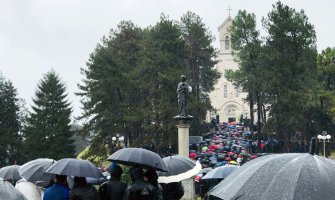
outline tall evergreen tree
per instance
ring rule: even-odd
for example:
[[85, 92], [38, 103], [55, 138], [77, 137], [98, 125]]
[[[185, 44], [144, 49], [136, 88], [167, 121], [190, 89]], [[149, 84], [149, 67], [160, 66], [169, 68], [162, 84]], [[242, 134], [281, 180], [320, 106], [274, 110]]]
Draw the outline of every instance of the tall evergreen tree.
[[13, 164], [16, 162], [20, 163], [22, 160], [22, 155], [20, 151], [21, 149], [22, 139], [21, 128], [22, 122], [20, 118], [20, 103], [17, 92], [13, 85], [12, 85], [11, 81], [7, 80], [0, 75], [0, 135], [0, 168], [6, 165]]
[[81, 92], [77, 94], [82, 97], [81, 102], [85, 113], [80, 118], [89, 120], [84, 125], [82, 133], [86, 136], [93, 136], [91, 152], [97, 155], [106, 156], [105, 145], [109, 145], [109, 149], [113, 149], [112, 137], [116, 136], [117, 133], [124, 134], [125, 142], [132, 141], [132, 136], [137, 134], [143, 120], [143, 115], [148, 112], [143, 110], [141, 104], [145, 97], [139, 87], [142, 84], [138, 82], [136, 74], [141, 46], [142, 34], [142, 30], [129, 21], [122, 21], [115, 30], [112, 29], [107, 37], [103, 37], [101, 44], [98, 44], [94, 52], [87, 63], [87, 69], [82, 69], [82, 73], [85, 77], [84, 82], [78, 85]]
[[[243, 91], [248, 93], [247, 99], [249, 103], [250, 107], [250, 120], [251, 118], [250, 128], [253, 132], [254, 118], [254, 105], [256, 101], [257, 107], [257, 112], [259, 115], [261, 108], [262, 103], [261, 101], [261, 97], [264, 92], [263, 88], [264, 88], [264, 69], [261, 63], [262, 62], [261, 53], [262, 46], [261, 45], [261, 41], [259, 38], [259, 33], [256, 29], [256, 15], [247, 13], [244, 9], [244, 11], [239, 11], [237, 15], [234, 19], [232, 23], [232, 29], [231, 36], [232, 48], [239, 64], [239, 70], [235, 71], [229, 70], [226, 74], [226, 78], [234, 83], [238, 87], [242, 88]], [[256, 127], [260, 128], [260, 118], [258, 114], [258, 126]], [[261, 130], [256, 130], [259, 132]]]
[[[97, 45], [87, 64], [87, 69], [81, 70], [86, 79], [79, 86], [81, 91], [78, 95], [82, 96], [82, 103], [85, 113], [80, 117], [88, 119], [83, 132], [93, 137], [93, 147], [97, 148], [94, 153], [105, 153], [105, 148], [107, 144], [111, 146], [111, 138], [118, 133], [126, 137], [126, 144], [128, 138], [131, 146], [139, 146], [153, 142], [158, 145], [176, 144], [177, 140], [175, 122], [172, 118], [178, 114], [176, 89], [181, 75], [186, 74], [190, 78], [192, 74], [187, 66], [189, 53], [185, 45], [186, 34], [183, 38], [181, 24], [176, 21], [170, 20], [167, 16], [162, 15], [159, 22], [142, 30], [130, 22], [124, 21], [119, 24], [117, 29], [111, 31], [109, 36], [103, 38], [102, 43]], [[190, 101], [190, 109], [201, 108], [199, 112], [203, 118], [205, 111], [209, 106], [207, 94], [212, 88], [218, 73], [213, 68], [215, 61], [209, 58], [215, 54], [214, 49], [210, 46], [211, 38], [203, 27], [205, 25], [199, 24], [201, 34], [191, 32], [196, 39], [203, 42], [192, 49], [193, 53], [198, 53], [197, 58], [189, 58], [194, 60], [198, 59], [202, 61], [195, 65], [200, 72], [197, 77], [200, 99], [195, 107], [197, 101]], [[192, 26], [196, 26], [192, 20]], [[206, 37], [203, 41], [200, 37]]]
[[186, 59], [185, 42], [182, 37], [181, 31], [178, 23], [170, 19], [162, 13], [159, 21], [152, 27], [148, 28], [145, 42], [143, 46], [146, 50], [143, 54], [143, 58], [139, 74], [143, 89], [147, 94], [147, 99], [145, 107], [149, 114], [145, 120], [145, 123], [143, 128], [142, 141], [146, 140], [147, 143], [152, 142], [156, 143], [158, 146], [170, 144], [176, 144], [177, 138], [175, 133], [176, 129], [173, 117], [178, 114], [177, 103], [177, 93], [176, 95], [177, 84], [180, 80], [180, 76], [183, 74], [187, 74]]
[[330, 48], [328, 47], [319, 54], [317, 58], [318, 71], [319, 76], [319, 80], [321, 84], [320, 97], [320, 107], [327, 113], [328, 113], [335, 123], [335, 98], [334, 94], [335, 88], [335, 48]]
[[[309, 123], [310, 117], [306, 117], [311, 110], [315, 109], [317, 96], [316, 67], [316, 56], [315, 33], [314, 28], [309, 22], [307, 17], [303, 11], [297, 11], [279, 2], [273, 5], [273, 10], [262, 20], [263, 26], [268, 33], [263, 44], [259, 38], [259, 34], [255, 27], [255, 15], [248, 14], [244, 11], [240, 11], [233, 22], [232, 33], [232, 43], [233, 49], [237, 50], [238, 61], [241, 69], [234, 73], [230, 72], [227, 77], [231, 79], [249, 93], [248, 99], [251, 105], [257, 101], [258, 113], [258, 120], [261, 116], [261, 108], [266, 104], [270, 110], [271, 124], [273, 124], [272, 131], [276, 132], [278, 139], [283, 140], [283, 151], [290, 151], [290, 144], [291, 138], [296, 131], [302, 131], [305, 125]], [[260, 131], [260, 123], [258, 123], [258, 131]]]
[[214, 38], [213, 36], [199, 16], [192, 12], [189, 11], [182, 16], [180, 25], [185, 44], [187, 56], [187, 61], [189, 84], [193, 87], [192, 100], [190, 109], [195, 118], [191, 127], [193, 135], [194, 134], [198, 135], [205, 131], [200, 129], [200, 123], [205, 117], [207, 111], [211, 109], [211, 106], [208, 93], [214, 89], [213, 87], [219, 78], [220, 76], [219, 72], [214, 68], [217, 63], [218, 52], [212, 45]]
[[279, 2], [273, 6], [273, 10], [263, 20], [263, 25], [266, 29], [268, 33], [266, 40], [266, 58], [268, 72], [272, 72], [268, 75], [267, 92], [271, 97], [270, 116], [272, 116], [276, 122], [276, 129], [277, 135], [284, 141], [283, 151], [287, 152], [290, 151], [290, 144], [292, 133], [296, 132], [299, 124], [304, 120], [304, 113], [308, 108], [311, 98], [315, 98], [317, 94], [311, 92], [316, 85], [317, 72], [316, 63], [317, 52], [316, 49], [316, 37], [314, 27], [309, 21], [303, 10], [297, 11]]
[[32, 111], [27, 121], [27, 126], [25, 132], [25, 148], [28, 161], [29, 160], [39, 158], [50, 158], [58, 160], [59, 159], [74, 156], [74, 147], [72, 138], [73, 134], [70, 130], [70, 126], [71, 118], [70, 120], [71, 111], [70, 104], [67, 99], [65, 84], [61, 82], [60, 78], [53, 70], [44, 75], [43, 79], [39, 83], [33, 100], [34, 104], [32, 107]]

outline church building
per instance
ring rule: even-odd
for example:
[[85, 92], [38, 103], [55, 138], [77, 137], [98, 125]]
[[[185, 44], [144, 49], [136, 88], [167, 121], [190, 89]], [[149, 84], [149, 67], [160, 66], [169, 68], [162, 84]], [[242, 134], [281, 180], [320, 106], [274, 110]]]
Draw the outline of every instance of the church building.
[[230, 69], [233, 70], [237, 70], [239, 66], [234, 60], [232, 53], [230, 38], [230, 28], [233, 20], [230, 16], [218, 27], [220, 43], [220, 47], [217, 68], [221, 75], [220, 79], [214, 87], [215, 88], [209, 95], [214, 110], [210, 112], [208, 116], [209, 118], [208, 120], [215, 118], [221, 122], [230, 122], [234, 121], [238, 122], [242, 114], [244, 117], [249, 115], [249, 107], [247, 103], [245, 103], [243, 99], [245, 99], [247, 95], [246, 93], [242, 93], [240, 89], [235, 87], [232, 83], [227, 80], [224, 75], [226, 70]]

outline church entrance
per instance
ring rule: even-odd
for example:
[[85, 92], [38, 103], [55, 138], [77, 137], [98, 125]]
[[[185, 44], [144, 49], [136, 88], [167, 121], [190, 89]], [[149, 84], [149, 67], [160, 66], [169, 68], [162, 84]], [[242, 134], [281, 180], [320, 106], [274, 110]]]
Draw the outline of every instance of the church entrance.
[[235, 122], [236, 122], [236, 118], [234, 117], [229, 117], [228, 119], [228, 123]]

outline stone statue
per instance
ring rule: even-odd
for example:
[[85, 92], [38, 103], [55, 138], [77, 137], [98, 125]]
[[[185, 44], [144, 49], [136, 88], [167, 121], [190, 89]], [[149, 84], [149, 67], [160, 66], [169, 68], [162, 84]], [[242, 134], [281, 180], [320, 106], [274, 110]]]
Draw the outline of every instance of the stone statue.
[[192, 89], [186, 81], [186, 77], [187, 76], [183, 75], [181, 77], [181, 81], [178, 85], [177, 90], [178, 97], [177, 95], [178, 100], [179, 114], [179, 116], [183, 117], [187, 117], [189, 113], [188, 112], [188, 93], [192, 91]]

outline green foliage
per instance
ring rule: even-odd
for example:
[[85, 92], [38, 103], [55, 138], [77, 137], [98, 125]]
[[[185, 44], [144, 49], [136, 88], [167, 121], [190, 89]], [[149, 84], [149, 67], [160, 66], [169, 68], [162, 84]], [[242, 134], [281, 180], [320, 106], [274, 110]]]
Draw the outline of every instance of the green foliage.
[[25, 148], [27, 159], [30, 160], [38, 158], [51, 158], [56, 160], [68, 157], [74, 157], [74, 146], [71, 138], [73, 134], [70, 130], [70, 119], [71, 111], [70, 104], [67, 100], [67, 96], [65, 86], [61, 81], [57, 74], [53, 71], [51, 71], [44, 75], [43, 79], [39, 82], [37, 91], [33, 100], [34, 104], [32, 107], [32, 111], [27, 121], [27, 126], [25, 132]]
[[87, 146], [82, 152], [78, 154], [77, 158], [80, 159], [88, 160], [93, 163], [97, 166], [107, 166], [107, 162], [109, 165], [109, 161], [107, 161], [108, 155], [109, 157], [107, 145], [106, 147], [105, 145], [104, 156], [92, 155], [92, 150], [90, 150], [91, 146]]
[[279, 2], [277, 2], [267, 16], [262, 19], [263, 25], [268, 34], [263, 43], [259, 38], [259, 34], [256, 29], [255, 14], [249, 14], [245, 11], [239, 11], [233, 22], [231, 39], [233, 49], [236, 50], [235, 54], [240, 66], [240, 70], [233, 72], [231, 71], [227, 73], [226, 77], [234, 82], [237, 86], [241, 86], [243, 90], [249, 93], [248, 98], [249, 102], [256, 101], [258, 109], [266, 104], [270, 111], [271, 124], [266, 124], [266, 130], [275, 130], [279, 139], [284, 140], [284, 151], [289, 151], [290, 143], [291, 133], [303, 129], [301, 125], [310, 123], [306, 117], [307, 113], [318, 104], [317, 97], [317, 90], [318, 86], [316, 74], [316, 47], [315, 42], [316, 38], [314, 28], [308, 21], [307, 17], [303, 11], [297, 11]]
[[217, 58], [218, 54], [217, 50], [211, 45], [214, 40], [212, 33], [208, 29], [199, 16], [194, 13], [189, 11], [184, 15], [182, 16], [180, 25], [185, 44], [187, 59], [187, 74], [189, 82], [193, 89], [191, 96], [191, 101], [190, 106], [192, 113], [195, 117], [191, 126], [191, 130], [194, 135], [202, 135], [201, 125], [202, 121], [206, 115], [206, 112], [212, 108], [209, 99], [208, 93], [214, 89], [214, 85], [220, 77], [219, 72], [214, 67], [218, 62]]
[[[101, 44], [98, 44], [87, 63], [87, 69], [82, 69], [82, 73], [85, 77], [84, 81], [78, 85], [81, 91], [78, 95], [82, 97], [82, 103], [85, 113], [79, 118], [87, 120], [82, 133], [93, 138], [90, 150], [94, 155], [101, 155], [105, 143], [112, 154], [115, 145], [110, 139], [118, 134], [125, 136], [125, 145], [138, 146], [145, 144], [154, 143], [158, 149], [162, 146], [170, 144], [177, 144], [176, 123], [172, 118], [178, 113], [176, 88], [182, 74], [188, 75], [190, 83], [195, 90], [189, 103], [191, 113], [199, 118], [195, 120], [200, 128], [200, 120], [205, 118], [206, 110], [210, 108], [209, 100], [207, 93], [213, 89], [213, 85], [219, 76], [214, 67], [216, 63], [216, 51], [211, 45], [212, 37], [199, 17], [189, 12], [182, 19], [182, 23], [171, 20], [166, 16], [162, 14], [159, 21], [153, 26], [141, 29], [129, 21], [124, 21], [119, 24], [117, 29], [111, 31], [108, 37], [104, 37]], [[194, 132], [200, 129], [196, 128]]]
[[232, 47], [235, 52], [234, 55], [236, 55], [236, 60], [239, 64], [240, 68], [236, 71], [227, 71], [226, 75], [225, 75], [227, 79], [233, 82], [237, 87], [242, 88], [243, 91], [248, 93], [247, 101], [249, 101], [250, 109], [250, 130], [253, 131], [253, 125], [254, 119], [253, 115], [254, 111], [254, 102], [258, 103], [257, 104], [258, 112], [260, 114], [265, 96], [263, 88], [267, 85], [262, 83], [266, 82], [265, 81], [263, 72], [264, 68], [262, 54], [262, 49], [261, 42], [259, 38], [259, 33], [256, 29], [256, 18], [254, 14], [250, 14], [245, 11], [239, 11], [232, 23], [232, 29], [231, 35]]
[[22, 126], [24, 121], [20, 112], [21, 109], [20, 100], [17, 96], [18, 94], [11, 81], [7, 80], [0, 75], [0, 128], [0, 167], [8, 165], [17, 163], [21, 163], [22, 159], [22, 154], [21, 150], [22, 144]]
[[308, 21], [307, 17], [303, 11], [298, 12], [279, 2], [273, 8], [273, 10], [269, 13], [267, 18], [263, 18], [263, 25], [267, 30], [269, 34], [266, 43], [266, 54], [267, 69], [272, 73], [268, 76], [275, 75], [268, 81], [266, 91], [272, 98], [270, 115], [275, 118], [278, 126], [277, 131], [284, 141], [284, 148], [286, 152], [290, 147], [290, 133], [297, 130], [295, 125], [301, 123], [304, 119], [304, 112], [309, 109], [306, 103], [315, 99], [315, 93], [311, 93], [316, 85], [316, 47], [315, 43], [316, 39], [314, 28]]
[[93, 138], [91, 148], [91, 153], [104, 156], [104, 144], [109, 145], [109, 149], [112, 149], [111, 138], [118, 133], [125, 133], [126, 141], [132, 139], [132, 130], [137, 131], [141, 126], [143, 119], [146, 114], [142, 107], [146, 97], [146, 93], [141, 93], [140, 85], [134, 72], [138, 71], [139, 62], [140, 44], [143, 39], [142, 30], [129, 21], [122, 21], [116, 30], [111, 30], [109, 36], [102, 39], [102, 44], [98, 44], [94, 52], [87, 63], [88, 69], [82, 69], [82, 73], [86, 79], [78, 86], [82, 92], [77, 94], [83, 97], [81, 101], [85, 113], [79, 118], [90, 118], [84, 125], [82, 133]]
[[335, 122], [335, 97], [334, 93], [335, 89], [335, 48], [327, 48], [321, 52], [322, 53], [318, 55], [317, 60], [318, 69], [319, 81], [321, 84], [320, 95], [320, 99], [321, 107]]

